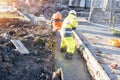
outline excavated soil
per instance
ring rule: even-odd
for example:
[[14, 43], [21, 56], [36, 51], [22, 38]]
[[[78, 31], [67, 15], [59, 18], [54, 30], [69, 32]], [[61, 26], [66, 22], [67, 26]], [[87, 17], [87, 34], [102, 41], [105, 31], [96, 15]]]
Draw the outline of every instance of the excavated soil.
[[[32, 25], [31, 23], [27, 22], [17, 19], [8, 19], [2, 18], [4, 19], [0, 19], [0, 80], [51, 80], [53, 71], [54, 71], [54, 64], [55, 64], [54, 60], [54, 56], [53, 54], [55, 46], [55, 42], [54, 38], [49, 30], [45, 28], [45, 25], [42, 25], [42, 22], [40, 26], [36, 25]], [[30, 54], [22, 54], [18, 51], [17, 51], [15, 47], [11, 41], [11, 39], [19, 39], [30, 52]]]

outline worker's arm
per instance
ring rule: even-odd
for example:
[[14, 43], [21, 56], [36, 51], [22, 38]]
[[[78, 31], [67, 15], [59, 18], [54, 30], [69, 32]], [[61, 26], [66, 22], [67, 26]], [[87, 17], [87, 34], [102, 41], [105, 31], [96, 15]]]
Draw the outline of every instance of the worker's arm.
[[54, 16], [51, 17], [50, 26], [52, 30], [53, 26], [54, 25], [52, 25], [54, 20], [53, 17]]
[[53, 21], [51, 19], [50, 24], [50, 28], [52, 28], [52, 23]]
[[75, 30], [78, 25], [78, 23], [77, 19], [72, 19], [70, 22], [72, 26], [72, 29]]

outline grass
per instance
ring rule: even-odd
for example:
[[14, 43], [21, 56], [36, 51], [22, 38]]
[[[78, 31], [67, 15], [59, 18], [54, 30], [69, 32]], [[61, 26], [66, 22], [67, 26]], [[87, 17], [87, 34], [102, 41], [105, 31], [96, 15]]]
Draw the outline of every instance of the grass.
[[111, 31], [115, 34], [120, 34], [120, 30], [116, 29], [112, 29]]
[[29, 20], [24, 17], [19, 15], [18, 15], [14, 13], [0, 13], [0, 18], [15, 18], [27, 21]]

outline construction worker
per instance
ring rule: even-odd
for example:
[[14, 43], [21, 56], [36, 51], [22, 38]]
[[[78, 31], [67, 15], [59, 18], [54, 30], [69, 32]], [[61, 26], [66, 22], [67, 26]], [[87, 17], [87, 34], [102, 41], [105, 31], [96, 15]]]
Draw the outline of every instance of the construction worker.
[[62, 16], [60, 12], [57, 12], [53, 14], [51, 21], [51, 27], [54, 34], [56, 34], [56, 31], [60, 30], [62, 26]]
[[60, 32], [62, 39], [61, 40], [61, 44], [60, 49], [61, 47], [61, 52], [67, 51], [66, 52], [65, 58], [72, 59], [72, 57], [74, 53], [75, 48], [75, 44], [74, 40], [72, 36], [72, 30], [75, 30], [78, 25], [78, 23], [76, 15], [76, 11], [75, 10], [71, 10], [68, 15], [63, 22], [63, 24]]

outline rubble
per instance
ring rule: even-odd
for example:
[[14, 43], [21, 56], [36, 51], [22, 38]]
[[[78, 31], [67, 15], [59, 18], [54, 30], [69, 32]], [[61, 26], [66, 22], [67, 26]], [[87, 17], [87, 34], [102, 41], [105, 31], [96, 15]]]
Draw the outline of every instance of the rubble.
[[115, 63], [111, 63], [110, 68], [115, 69], [119, 68], [118, 67], [118, 66], [117, 62], [113, 62]]
[[[55, 42], [54, 38], [49, 30], [44, 27], [46, 26], [41, 23], [41, 26], [34, 25], [30, 25], [32, 24], [28, 22], [24, 22], [20, 20], [17, 20], [17, 23], [14, 19], [14, 21], [10, 21], [8, 20], [7, 22], [3, 23], [0, 26], [0, 46], [0, 80], [51, 80], [52, 78], [52, 74], [54, 70], [54, 64], [55, 64], [53, 52], [55, 47]], [[30, 54], [19, 54], [21, 53], [17, 51], [15, 47], [11, 41], [11, 39], [19, 39], [30, 52]], [[9, 25], [5, 25], [8, 24], [9, 22]]]

